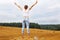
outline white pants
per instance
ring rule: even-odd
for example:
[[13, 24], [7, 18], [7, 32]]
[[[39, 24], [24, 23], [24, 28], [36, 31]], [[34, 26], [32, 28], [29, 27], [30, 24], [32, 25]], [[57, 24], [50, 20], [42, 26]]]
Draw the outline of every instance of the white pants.
[[29, 26], [29, 18], [24, 18], [23, 22], [22, 23], [22, 34], [24, 33], [25, 23], [27, 28], [27, 33], [30, 33]]

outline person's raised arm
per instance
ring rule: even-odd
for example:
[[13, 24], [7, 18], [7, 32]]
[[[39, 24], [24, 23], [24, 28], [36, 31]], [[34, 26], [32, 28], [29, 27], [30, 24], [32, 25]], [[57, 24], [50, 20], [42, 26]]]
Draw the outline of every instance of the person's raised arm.
[[22, 10], [21, 6], [18, 4], [16, 3], [18, 2], [14, 2], [15, 5], [21, 10]]
[[39, 2], [37, 0], [36, 1], [29, 9], [30, 11], [32, 8], [33, 7]]

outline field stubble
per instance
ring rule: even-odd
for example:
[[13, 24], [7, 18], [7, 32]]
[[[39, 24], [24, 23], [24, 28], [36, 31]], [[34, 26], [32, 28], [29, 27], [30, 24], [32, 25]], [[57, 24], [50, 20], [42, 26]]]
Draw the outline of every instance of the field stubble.
[[27, 31], [25, 27], [24, 31], [25, 29], [24, 34], [25, 35], [22, 35], [21, 30], [21, 28], [14, 27], [10, 27], [0, 26], [0, 40], [60, 40], [60, 31], [47, 30], [37, 29], [30, 29], [30, 35], [28, 35], [26, 31]]

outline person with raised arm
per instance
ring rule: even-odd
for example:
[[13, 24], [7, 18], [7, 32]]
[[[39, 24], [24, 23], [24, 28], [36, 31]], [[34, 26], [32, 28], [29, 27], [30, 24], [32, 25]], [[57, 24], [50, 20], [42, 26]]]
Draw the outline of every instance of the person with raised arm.
[[25, 23], [26, 23], [27, 31], [28, 34], [30, 34], [29, 25], [29, 11], [39, 2], [36, 0], [36, 2], [29, 7], [28, 5], [24, 5], [23, 9], [20, 4], [19, 6], [19, 3], [15, 2], [14, 3], [19, 9], [23, 11], [23, 16], [22, 27], [22, 34], [24, 34]]

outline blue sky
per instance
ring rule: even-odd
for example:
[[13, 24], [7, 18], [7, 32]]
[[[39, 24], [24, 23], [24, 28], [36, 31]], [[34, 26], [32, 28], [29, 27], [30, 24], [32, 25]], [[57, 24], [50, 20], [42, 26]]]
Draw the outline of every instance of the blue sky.
[[[33, 8], [29, 13], [31, 14], [30, 18], [30, 22], [32, 22], [42, 24], [60, 24], [60, 0], [38, 0], [38, 4], [37, 5], [36, 4], [34, 8], [33, 6]], [[0, 0], [0, 22], [21, 22], [23, 18], [22, 15], [22, 11], [17, 8], [14, 4], [14, 0]], [[21, 6], [22, 6], [26, 4], [28, 4], [30, 7], [32, 3], [33, 4], [35, 0], [31, 1], [33, 0], [26, 0], [28, 1], [22, 0], [17, 0], [17, 3], [18, 1]]]

